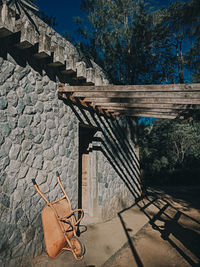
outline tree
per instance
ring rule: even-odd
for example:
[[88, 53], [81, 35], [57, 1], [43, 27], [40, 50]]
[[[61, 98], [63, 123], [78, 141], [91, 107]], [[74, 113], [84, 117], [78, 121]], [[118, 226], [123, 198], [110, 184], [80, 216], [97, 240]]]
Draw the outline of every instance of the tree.
[[97, 0], [93, 1], [89, 0], [82, 0], [81, 8], [85, 12], [87, 20], [89, 21], [89, 28], [84, 27], [88, 24], [79, 18], [76, 19], [78, 30], [81, 35], [85, 40], [82, 45], [84, 52], [89, 53], [107, 73], [111, 81], [116, 84], [143, 84], [158, 83], [162, 81], [163, 77], [163, 70], [159, 66], [159, 60], [163, 61], [163, 59], [158, 52], [159, 49], [165, 50], [166, 46], [160, 46], [160, 43], [158, 39], [158, 30], [161, 38], [162, 27], [159, 29], [153, 20], [152, 11], [148, 5], [142, 0], [133, 1], [131, 0], [117, 0], [113, 1], [101, 0]]
[[[192, 121], [191, 123], [183, 121], [173, 120], [157, 120], [152, 124], [148, 124], [145, 126], [145, 130], [141, 136], [139, 141], [140, 147], [140, 154], [141, 166], [147, 175], [146, 177], [151, 177], [151, 179], [157, 177], [157, 182], [162, 182], [164, 178], [169, 182], [170, 175], [178, 172], [176, 171], [182, 170], [182, 177], [184, 177], [184, 171], [188, 170], [187, 171], [187, 175], [191, 173], [199, 168], [200, 156], [200, 121]], [[186, 181], [189, 177], [185, 177]]]

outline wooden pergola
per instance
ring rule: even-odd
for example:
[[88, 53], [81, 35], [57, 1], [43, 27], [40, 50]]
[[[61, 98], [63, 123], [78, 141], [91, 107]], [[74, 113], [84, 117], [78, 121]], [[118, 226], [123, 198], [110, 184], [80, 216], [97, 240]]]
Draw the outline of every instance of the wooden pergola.
[[194, 105], [200, 105], [200, 84], [177, 84], [145, 85], [116, 85], [94, 86], [71, 86], [63, 84], [59, 84], [58, 94], [59, 98], [66, 99], [79, 104], [85, 107], [92, 108], [108, 115], [113, 116], [123, 114], [127, 116], [162, 118], [166, 118], [173, 119], [177, 117], [181, 117], [184, 112], [194, 108]]

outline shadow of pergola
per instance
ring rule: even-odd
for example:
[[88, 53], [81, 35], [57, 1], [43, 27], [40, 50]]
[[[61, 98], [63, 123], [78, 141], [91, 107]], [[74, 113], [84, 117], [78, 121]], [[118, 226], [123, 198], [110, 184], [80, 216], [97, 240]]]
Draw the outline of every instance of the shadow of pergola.
[[[191, 266], [199, 266], [200, 262], [200, 223], [198, 219], [189, 215], [182, 211], [185, 209], [175, 207], [169, 200], [165, 198], [164, 194], [160, 196], [159, 192], [147, 191], [142, 197], [138, 198], [136, 202], [129, 208], [125, 209], [118, 213], [121, 223], [127, 237], [128, 243], [132, 253], [134, 259], [138, 267], [144, 266], [141, 258], [135, 247], [133, 238], [130, 234], [130, 230], [126, 224], [124, 217], [123, 219], [124, 212], [130, 209], [134, 206], [137, 206], [141, 212], [143, 212], [148, 219], [148, 224], [156, 231], [160, 233], [160, 238], [169, 245], [174, 248], [181, 257]], [[158, 248], [158, 254], [159, 252], [159, 246]]]

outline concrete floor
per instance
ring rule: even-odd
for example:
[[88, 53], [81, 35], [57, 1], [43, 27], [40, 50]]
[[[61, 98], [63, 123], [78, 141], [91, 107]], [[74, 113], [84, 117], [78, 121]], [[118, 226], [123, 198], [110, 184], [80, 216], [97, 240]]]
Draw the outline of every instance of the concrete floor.
[[[33, 260], [32, 267], [74, 267], [97, 267], [101, 266], [108, 267], [138, 267], [169, 267], [174, 266], [178, 267], [199, 266], [200, 262], [200, 208], [198, 188], [189, 190], [187, 187], [178, 198], [174, 198], [174, 195], [178, 196], [178, 190], [176, 187], [174, 194], [167, 194], [161, 191], [150, 192], [150, 196], [140, 201], [132, 207], [119, 213], [117, 217], [108, 222], [91, 224], [87, 226], [87, 231], [80, 236], [81, 241], [83, 242], [86, 248], [86, 253], [83, 260], [79, 262], [75, 261], [71, 252], [66, 252], [62, 254], [55, 259], [51, 259], [45, 254]], [[193, 198], [192, 202], [189, 198]]]
[[[76, 262], [73, 257], [71, 252], [65, 252], [59, 256], [55, 259], [51, 259], [45, 254], [35, 259], [34, 260], [32, 266], [36, 267], [59, 267], [63, 266], [67, 267], [78, 266], [93, 266], [97, 267], [102, 265], [114, 254], [127, 242], [127, 238], [120, 219], [118, 216], [113, 219], [107, 222], [87, 225], [87, 231], [80, 236], [80, 240], [82, 241], [86, 248], [86, 253], [83, 260], [79, 262]], [[123, 213], [123, 218], [125, 223], [130, 230], [132, 236], [138, 232], [141, 228], [143, 226], [148, 222], [148, 218], [142, 213], [136, 205]]]

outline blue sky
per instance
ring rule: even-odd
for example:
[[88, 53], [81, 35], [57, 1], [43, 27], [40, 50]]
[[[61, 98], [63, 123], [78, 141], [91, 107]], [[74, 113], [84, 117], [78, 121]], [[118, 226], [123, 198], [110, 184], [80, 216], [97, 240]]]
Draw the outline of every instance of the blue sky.
[[[45, 12], [47, 15], [51, 16], [56, 16], [56, 20], [58, 24], [55, 28], [57, 32], [61, 34], [65, 31], [69, 32], [73, 37], [75, 30], [75, 22], [73, 21], [73, 17], [82, 16], [83, 14], [81, 10], [80, 9], [81, 0], [36, 0], [36, 4], [39, 8], [40, 10]], [[154, 0], [154, 2], [161, 6], [165, 6], [169, 4], [169, 0]]]
[[47, 15], [51, 16], [56, 16], [56, 20], [58, 24], [59, 25], [55, 27], [56, 31], [60, 33], [61, 35], [64, 31], [68, 31], [72, 36], [75, 29], [75, 22], [73, 21], [73, 17], [82, 16], [83, 13], [81, 12], [80, 7], [81, 0], [37, 0], [36, 3], [40, 10], [45, 12]]

